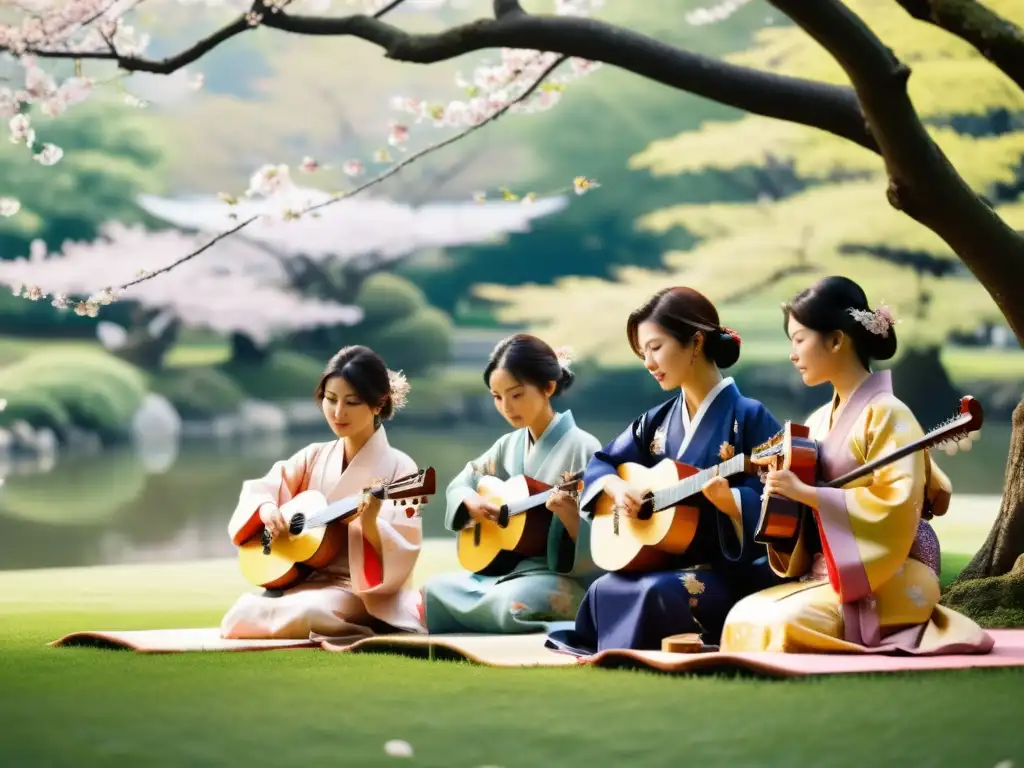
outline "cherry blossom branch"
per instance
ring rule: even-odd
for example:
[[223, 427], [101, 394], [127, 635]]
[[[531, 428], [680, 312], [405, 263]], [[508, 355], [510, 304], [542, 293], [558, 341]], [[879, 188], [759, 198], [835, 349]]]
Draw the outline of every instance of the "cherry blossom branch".
[[[348, 199], [384, 181], [397, 173], [403, 168], [425, 156], [457, 142], [474, 132], [495, 121], [505, 114], [514, 106], [530, 97], [556, 68], [567, 60], [568, 56], [560, 56], [544, 69], [523, 92], [481, 121], [447, 138], [410, 155], [348, 193], [337, 195], [323, 202], [303, 208], [297, 215], [302, 215], [316, 211], [344, 199]], [[244, 220], [235, 226], [217, 235], [198, 249], [157, 270], [142, 275], [118, 287], [119, 292], [166, 273], [178, 266], [195, 258], [222, 240], [238, 232], [259, 219], [261, 215], [256, 215]]]
[[536, 15], [524, 12], [517, 2], [497, 0], [493, 3], [495, 18], [479, 19], [438, 33], [412, 34], [379, 19], [380, 12], [372, 16], [362, 14], [339, 17], [293, 16], [257, 0], [249, 13], [177, 55], [160, 60], [129, 56], [113, 56], [107, 51], [84, 52], [58, 51], [34, 51], [37, 56], [114, 60], [125, 70], [169, 74], [196, 60], [217, 45], [250, 27], [256, 17], [262, 26], [294, 34], [358, 38], [380, 46], [388, 59], [425, 64], [449, 60], [472, 52], [496, 48], [526, 49], [553, 53], [616, 66], [654, 81], [759, 115], [793, 122], [824, 130], [877, 152], [879, 147], [865, 124], [852, 88], [760, 71], [689, 52], [628, 29], [587, 17]]
[[932, 24], [967, 42], [1024, 90], [1024, 30], [991, 10], [976, 0], [896, 0], [913, 18]]

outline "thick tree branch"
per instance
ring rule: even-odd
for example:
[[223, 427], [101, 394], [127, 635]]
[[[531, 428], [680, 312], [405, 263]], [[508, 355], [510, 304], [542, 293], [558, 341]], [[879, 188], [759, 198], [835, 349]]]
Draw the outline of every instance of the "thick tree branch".
[[1024, 30], [994, 12], [976, 0], [896, 0], [913, 18], [932, 24], [960, 38], [971, 45], [1024, 90]]
[[[413, 63], [435, 63], [480, 50], [506, 47], [550, 52], [609, 64], [654, 81], [753, 113], [818, 128], [877, 152], [877, 144], [865, 125], [853, 89], [755, 70], [688, 52], [630, 30], [590, 18], [528, 14], [513, 0], [493, 0], [497, 18], [481, 19], [434, 34], [413, 34], [366, 14], [340, 17], [293, 16], [283, 12], [267, 12], [261, 1], [253, 4], [253, 13], [262, 14], [262, 26], [296, 34], [358, 38], [382, 47], [387, 58]], [[114, 60], [125, 70], [168, 74], [200, 58], [218, 44], [249, 27], [243, 16], [223, 29], [177, 55], [160, 61], [126, 56], [116, 57], [108, 51], [77, 53], [58, 51], [35, 51], [38, 56]]]
[[841, 0], [769, 0], [828, 50], [843, 68], [852, 82], [871, 130], [877, 140], [890, 177], [889, 200], [896, 207], [937, 233], [956, 253], [992, 296], [1019, 340], [1024, 338], [1024, 238], [1011, 228], [965, 182], [927, 132], [910, 101], [906, 86], [910, 71]]

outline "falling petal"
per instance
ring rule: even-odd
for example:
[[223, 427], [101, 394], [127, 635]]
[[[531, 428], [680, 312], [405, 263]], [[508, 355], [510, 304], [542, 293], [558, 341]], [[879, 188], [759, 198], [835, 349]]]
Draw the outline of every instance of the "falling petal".
[[401, 740], [389, 740], [384, 747], [385, 751], [389, 756], [398, 757], [413, 757], [413, 750], [411, 746], [408, 742]]

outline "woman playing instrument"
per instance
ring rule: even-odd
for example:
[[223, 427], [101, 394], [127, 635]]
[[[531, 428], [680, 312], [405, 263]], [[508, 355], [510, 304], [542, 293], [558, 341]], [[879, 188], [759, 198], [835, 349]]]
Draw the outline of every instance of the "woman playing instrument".
[[[806, 485], [792, 472], [771, 470], [765, 479], [765, 493], [782, 496], [816, 510], [805, 516], [794, 546], [769, 547], [770, 565], [778, 576], [800, 580], [777, 585], [740, 601], [730, 612], [722, 635], [723, 651], [854, 652], [897, 650], [914, 653], [985, 652], [991, 648], [992, 638], [965, 617], [938, 605], [940, 590], [938, 541], [923, 517], [946, 512], [951, 484], [926, 451], [916, 451], [883, 466], [840, 489]], [[890, 371], [871, 372], [870, 361], [890, 359], [898, 348], [893, 317], [887, 308], [870, 309], [863, 289], [847, 277], [826, 277], [783, 306], [785, 331], [791, 342], [790, 358], [806, 385], [831, 384], [833, 398], [809, 417], [807, 424], [812, 439], [819, 441], [819, 472], [827, 482], [923, 438], [923, 431], [910, 410], [892, 392]]]
[[[412, 508], [367, 494], [347, 524], [347, 545], [329, 565], [312, 573], [304, 582], [278, 593], [243, 594], [222, 620], [221, 633], [224, 638], [331, 638], [335, 643], [388, 631], [421, 631], [418, 591], [404, 588], [414, 568], [421, 546], [421, 520]], [[310, 444], [288, 459], [276, 463], [264, 477], [245, 482], [228, 531], [236, 546], [268, 529], [273, 541], [289, 533], [279, 507], [305, 491], [320, 491], [329, 503], [357, 494], [381, 480], [392, 480], [418, 471], [411, 457], [390, 446], [382, 423], [404, 404], [409, 386], [402, 375], [388, 370], [382, 357], [363, 345], [342, 348], [329, 361], [314, 394], [328, 424], [338, 440]]]
[[[635, 419], [619, 436], [595, 454], [587, 466], [581, 508], [591, 514], [600, 493], [611, 495], [621, 513], [637, 518], [647, 489], [632, 486], [618, 475], [619, 466], [628, 462], [651, 468], [667, 458], [701, 469], [713, 467], [737, 454], [745, 454], [777, 432], [781, 426], [761, 402], [742, 396], [732, 378], [723, 378], [721, 370], [734, 364], [740, 355], [740, 336], [720, 324], [718, 311], [706, 297], [689, 287], [673, 287], [660, 292], [627, 318], [627, 336], [632, 349], [664, 391], [678, 390], [678, 394]], [[668, 560], [663, 569], [640, 573], [621, 571], [604, 574], [589, 588], [573, 625], [550, 632], [547, 645], [581, 655], [612, 648], [660, 649], [664, 638], [678, 634], [698, 633], [704, 643], [715, 644], [726, 613], [736, 600], [766, 585], [763, 579], [769, 575], [764, 547], [752, 541], [760, 513], [761, 484], [757, 477], [740, 474], [727, 479], [720, 476], [704, 484], [698, 501], [699, 515], [693, 540], [683, 553]]]
[[[446, 527], [455, 533], [478, 524], [496, 524], [500, 507], [477, 492], [481, 478], [492, 477], [503, 481], [523, 475], [553, 487], [583, 469], [600, 443], [595, 437], [577, 427], [570, 411], [555, 412], [551, 400], [567, 390], [575, 378], [564, 355], [560, 358], [547, 343], [534, 336], [519, 333], [502, 340], [494, 349], [482, 375], [498, 411], [515, 430], [500, 437], [486, 453], [469, 463], [447, 488]], [[589, 558], [587, 523], [580, 518], [575, 496], [556, 487], [543, 505], [552, 513], [548, 524], [546, 552], [534, 557], [506, 558], [486, 575], [465, 571], [441, 575], [428, 581], [424, 588], [425, 624], [430, 633], [523, 633], [545, 631], [548, 622], [573, 617], [594, 568]]]

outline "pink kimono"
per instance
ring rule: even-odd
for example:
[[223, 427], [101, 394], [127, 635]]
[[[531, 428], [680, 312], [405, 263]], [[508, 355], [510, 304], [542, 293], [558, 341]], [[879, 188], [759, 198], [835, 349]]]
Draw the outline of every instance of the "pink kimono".
[[[420, 516], [399, 503], [384, 500], [377, 521], [382, 550], [379, 556], [363, 536], [359, 518], [349, 523], [348, 547], [332, 562], [277, 598], [249, 593], [242, 595], [221, 621], [221, 635], [225, 638], [287, 638], [344, 641], [395, 631], [422, 632], [419, 591], [410, 587], [411, 575], [421, 548], [422, 528]], [[330, 503], [360, 491], [378, 478], [393, 478], [416, 472], [417, 466], [408, 455], [391, 447], [381, 426], [346, 467], [342, 440], [310, 445], [284, 461], [277, 462], [263, 478], [244, 482], [238, 504], [228, 528], [233, 542], [238, 545], [261, 531], [260, 509], [268, 504], [280, 506], [307, 489], [319, 490]]]

